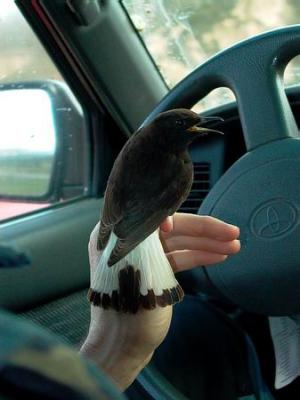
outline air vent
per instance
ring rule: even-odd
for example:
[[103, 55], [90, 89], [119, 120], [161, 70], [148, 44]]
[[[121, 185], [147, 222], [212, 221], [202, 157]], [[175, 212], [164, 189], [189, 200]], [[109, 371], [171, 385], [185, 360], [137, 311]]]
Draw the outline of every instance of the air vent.
[[181, 212], [192, 213], [197, 214], [199, 208], [204, 199], [209, 191], [210, 187], [210, 163], [206, 163], [194, 162], [194, 179], [190, 194], [186, 201], [182, 205], [179, 210]]

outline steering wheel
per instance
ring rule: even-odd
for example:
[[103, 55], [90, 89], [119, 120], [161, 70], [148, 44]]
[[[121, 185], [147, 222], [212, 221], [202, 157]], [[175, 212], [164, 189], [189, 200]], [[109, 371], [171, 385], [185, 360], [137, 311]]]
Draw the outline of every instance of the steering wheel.
[[284, 90], [283, 79], [284, 70], [289, 61], [300, 52], [300, 24], [271, 31], [246, 40], [219, 53], [196, 69], [167, 94], [145, 121], [146, 124], [159, 113], [174, 108], [182, 107], [189, 108], [215, 88], [223, 86], [230, 88], [235, 94], [243, 130], [247, 153], [231, 166], [211, 190], [199, 210], [200, 214], [211, 215], [240, 227], [242, 247], [240, 253], [227, 259], [224, 263], [208, 268], [199, 268], [199, 276], [203, 287], [212, 288], [222, 296], [244, 309], [252, 312], [270, 315], [291, 315], [300, 313], [300, 227], [299, 223], [300, 189], [298, 182], [300, 175], [300, 145], [298, 129]]

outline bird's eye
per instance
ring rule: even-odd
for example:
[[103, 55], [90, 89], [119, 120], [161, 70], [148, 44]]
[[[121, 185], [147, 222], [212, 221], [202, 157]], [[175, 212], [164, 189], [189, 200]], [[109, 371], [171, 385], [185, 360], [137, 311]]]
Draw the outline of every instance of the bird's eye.
[[176, 119], [175, 124], [179, 126], [183, 126], [184, 124], [183, 120], [177, 120]]

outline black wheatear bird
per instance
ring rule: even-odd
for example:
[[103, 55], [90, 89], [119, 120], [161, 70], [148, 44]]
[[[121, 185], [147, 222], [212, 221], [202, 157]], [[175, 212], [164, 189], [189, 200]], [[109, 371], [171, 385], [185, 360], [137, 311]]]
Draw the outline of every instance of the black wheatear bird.
[[103, 250], [94, 274], [88, 296], [90, 302], [96, 306], [114, 309], [118, 311], [135, 313], [141, 308], [151, 309], [173, 304], [183, 299], [183, 292], [174, 275], [159, 238], [159, 225], [176, 211], [188, 196], [193, 180], [193, 165], [187, 149], [193, 139], [221, 132], [206, 128], [206, 123], [219, 118], [211, 117], [203, 118], [190, 110], [182, 109], [174, 109], [160, 114], [151, 122], [134, 133], [127, 142], [117, 157], [107, 183], [104, 199], [104, 206], [98, 235], [98, 249]]

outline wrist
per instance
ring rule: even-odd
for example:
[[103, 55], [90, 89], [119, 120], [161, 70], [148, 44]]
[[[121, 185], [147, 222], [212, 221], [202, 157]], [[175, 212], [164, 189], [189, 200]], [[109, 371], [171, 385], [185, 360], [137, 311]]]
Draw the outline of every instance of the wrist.
[[[82, 347], [80, 353], [95, 363], [99, 369], [107, 375], [119, 389], [121, 391], [123, 391], [130, 386], [140, 372], [148, 363], [151, 359], [153, 353], [149, 354], [143, 358], [139, 355], [128, 354], [121, 352], [114, 352], [110, 353], [105, 351], [105, 343], [99, 344], [101, 343], [94, 344], [87, 338]], [[104, 351], [106, 353], [106, 357], [102, 356]]]
[[80, 350], [81, 354], [93, 361], [101, 370], [107, 374], [122, 391], [126, 389], [134, 380], [139, 373], [147, 364], [150, 360], [158, 343], [145, 340], [144, 335], [141, 335], [140, 330], [137, 326], [138, 319], [136, 314], [134, 319], [129, 315], [117, 313], [113, 311], [102, 310], [98, 308], [92, 307], [92, 315], [90, 327], [88, 335]]

